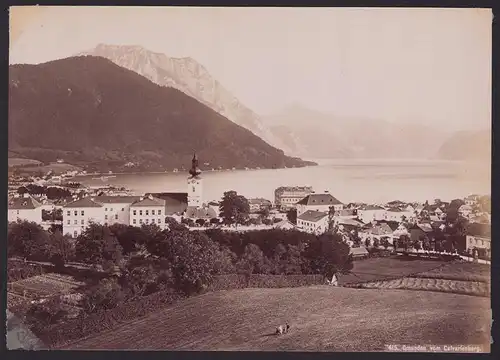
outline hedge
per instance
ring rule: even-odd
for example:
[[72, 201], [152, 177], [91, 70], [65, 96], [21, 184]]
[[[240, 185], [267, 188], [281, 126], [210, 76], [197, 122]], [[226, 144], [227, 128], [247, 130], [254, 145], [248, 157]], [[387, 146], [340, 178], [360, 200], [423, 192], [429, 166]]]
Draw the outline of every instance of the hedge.
[[214, 277], [210, 284], [205, 290], [205, 292], [210, 292], [215, 291], [235, 289], [240, 289], [248, 287], [248, 276], [244, 275], [234, 274], [227, 275], [218, 275]]
[[57, 324], [48, 328], [42, 333], [37, 334], [46, 345], [52, 347], [58, 347], [79, 339], [107, 330], [114, 328], [124, 322], [132, 320], [164, 308], [165, 306], [173, 304], [184, 296], [174, 293], [170, 290], [165, 290], [137, 299], [137, 300], [122, 304], [110, 310], [101, 310], [91, 314], [87, 314], [83, 313], [76, 318], [61, 324]]
[[316, 274], [314, 275], [270, 275], [252, 274], [249, 279], [248, 287], [255, 288], [272, 288], [295, 287], [315, 285], [324, 284], [325, 280], [324, 276]]
[[213, 291], [248, 288], [273, 288], [296, 287], [324, 284], [325, 280], [323, 275], [270, 275], [260, 274], [244, 275], [233, 274], [229, 275], [223, 275], [215, 276], [211, 284], [207, 287], [206, 291]]

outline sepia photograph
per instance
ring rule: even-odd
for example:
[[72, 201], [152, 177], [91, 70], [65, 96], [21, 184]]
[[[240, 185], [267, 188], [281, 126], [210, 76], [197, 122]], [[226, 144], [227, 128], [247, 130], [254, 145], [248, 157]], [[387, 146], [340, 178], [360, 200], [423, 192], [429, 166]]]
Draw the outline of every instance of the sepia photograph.
[[419, 8], [19, 6], [9, 8], [8, 135], [6, 338], [8, 350], [91, 350], [490, 353], [492, 344], [491, 275], [492, 10], [484, 8]]

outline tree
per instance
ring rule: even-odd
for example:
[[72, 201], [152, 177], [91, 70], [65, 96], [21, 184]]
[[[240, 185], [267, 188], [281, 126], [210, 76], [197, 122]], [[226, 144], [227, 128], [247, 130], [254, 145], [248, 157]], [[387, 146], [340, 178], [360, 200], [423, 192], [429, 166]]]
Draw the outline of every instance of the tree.
[[170, 243], [170, 238], [176, 234], [188, 232], [188, 230], [184, 227], [173, 230], [159, 232], [155, 234], [147, 240], [146, 244], [146, 248], [149, 253], [156, 256], [161, 257], [167, 257], [169, 249]]
[[338, 230], [334, 228], [336, 228], [334, 219], [336, 211], [334, 206], [330, 206], [329, 208], [328, 215], [328, 230], [326, 230], [330, 233], [334, 233]]
[[122, 252], [122, 248], [117, 239], [107, 226], [92, 223], [77, 237], [76, 244], [76, 257], [85, 262], [93, 264], [102, 264], [106, 261], [112, 261], [115, 265], [121, 260]]
[[177, 289], [187, 294], [199, 292], [211, 282], [215, 273], [221, 269], [221, 264], [225, 262], [221, 260], [221, 255], [218, 244], [210, 240], [207, 235], [202, 232], [196, 231], [192, 232], [186, 231], [169, 233], [170, 238], [168, 242], [166, 259], [172, 264], [172, 272], [175, 279]]
[[373, 246], [374, 248], [378, 248], [380, 244], [379, 241], [379, 239], [375, 238], [374, 238], [373, 242]]
[[270, 211], [268, 207], [266, 206], [265, 206], [260, 209], [259, 214], [260, 219], [263, 220], [268, 218], [270, 214]]
[[263, 224], [267, 226], [272, 225], [273, 221], [270, 219], [264, 219], [262, 222]]
[[366, 238], [365, 241], [365, 246], [368, 247], [371, 245], [371, 241], [370, 238]]
[[271, 264], [266, 259], [261, 249], [257, 245], [253, 244], [247, 244], [245, 247], [244, 252], [240, 259], [236, 264], [237, 270], [240, 273], [248, 275], [253, 274], [266, 274], [271, 272]]
[[278, 243], [275, 248], [272, 260], [273, 264], [274, 273], [277, 274], [283, 274], [286, 267], [287, 259], [287, 250], [286, 248], [282, 243]]
[[238, 195], [236, 191], [229, 191], [224, 193], [224, 195], [220, 204], [220, 216], [226, 224], [241, 224], [245, 222], [248, 217], [250, 212], [250, 208], [248, 200], [244, 196]]
[[109, 227], [110, 230], [116, 237], [123, 250], [123, 254], [128, 254], [132, 252], [136, 251], [140, 244], [144, 244], [148, 238], [142, 228], [140, 228], [133, 226], [129, 226], [122, 224], [114, 224]]
[[200, 218], [196, 220], [195, 223], [201, 227], [203, 227], [206, 223], [205, 219], [202, 219]]
[[138, 266], [130, 266], [133, 264], [127, 264], [119, 279], [119, 283], [124, 291], [128, 291], [127, 298], [133, 298], [147, 295], [157, 290], [157, 285], [159, 273], [151, 263]]
[[390, 245], [389, 240], [387, 238], [383, 238], [382, 242], [381, 242], [383, 247], [387, 250]]
[[452, 209], [457, 210], [463, 205], [465, 205], [465, 202], [461, 199], [455, 199], [451, 201], [449, 205], [449, 209]]
[[39, 225], [34, 222], [31, 222], [18, 220], [17, 222], [10, 225], [8, 229], [7, 244], [8, 256], [20, 256], [30, 260], [46, 261], [49, 260], [49, 234]]
[[186, 226], [185, 225], [178, 222], [175, 218], [171, 217], [166, 217], [165, 219], [165, 223], [167, 226], [168, 230], [186, 230]]
[[67, 311], [64, 309], [63, 304], [59, 296], [55, 296], [35, 303], [31, 305], [26, 314], [25, 320], [35, 332], [41, 331], [51, 325], [55, 324], [67, 315]]
[[297, 209], [293, 208], [286, 213], [287, 218], [292, 224], [296, 225], [297, 223]]
[[102, 279], [98, 284], [88, 289], [84, 294], [82, 301], [82, 306], [87, 313], [91, 313], [103, 309], [105, 310], [114, 308], [125, 300], [126, 294], [115, 278]]
[[322, 274], [328, 278], [333, 278], [334, 275], [338, 273], [349, 273], [353, 267], [353, 260], [350, 252], [350, 248], [347, 244], [343, 242], [342, 237], [337, 233], [334, 234], [326, 233], [319, 237], [316, 241], [309, 245], [308, 249], [306, 250], [307, 256], [310, 260], [310, 270], [314, 273]]
[[410, 238], [406, 235], [401, 235], [398, 242], [398, 246], [401, 246], [406, 252], [410, 246]]
[[214, 225], [218, 225], [220, 222], [221, 221], [217, 218], [214, 218], [210, 219], [210, 224]]
[[75, 247], [69, 236], [63, 234], [59, 231], [49, 234], [49, 241], [50, 245], [49, 250], [50, 261], [58, 268], [64, 267], [65, 264], [74, 259], [76, 254]]

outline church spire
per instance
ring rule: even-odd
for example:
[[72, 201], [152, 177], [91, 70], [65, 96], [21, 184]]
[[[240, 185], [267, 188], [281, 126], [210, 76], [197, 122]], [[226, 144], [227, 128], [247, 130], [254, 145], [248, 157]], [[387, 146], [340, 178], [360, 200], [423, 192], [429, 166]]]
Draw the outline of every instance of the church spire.
[[189, 170], [189, 174], [194, 177], [195, 177], [201, 174], [201, 170], [198, 167], [198, 158], [196, 152], [195, 152], [193, 156], [191, 169]]

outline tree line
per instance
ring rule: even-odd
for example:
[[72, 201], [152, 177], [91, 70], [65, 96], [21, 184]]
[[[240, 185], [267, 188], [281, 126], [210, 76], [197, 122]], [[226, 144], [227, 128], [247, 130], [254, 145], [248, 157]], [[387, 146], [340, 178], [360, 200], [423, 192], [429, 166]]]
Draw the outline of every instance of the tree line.
[[[215, 229], [190, 231], [187, 227], [170, 218], [167, 229], [162, 230], [157, 225], [145, 225], [138, 227], [116, 224], [109, 226], [90, 224], [75, 240], [59, 231], [46, 231], [37, 224], [24, 221], [8, 224], [8, 257], [20, 257], [28, 260], [52, 262], [54, 272], [74, 274], [75, 270], [69, 262], [77, 262], [90, 265], [90, 270], [80, 271], [80, 279], [87, 282], [81, 290], [83, 296], [79, 304], [88, 314], [105, 309], [110, 309], [127, 302], [161, 291], [165, 291], [190, 296], [206, 290], [216, 275], [235, 274], [249, 275], [254, 274], [295, 275], [319, 274], [329, 277], [338, 272], [349, 272], [352, 268], [352, 260], [348, 246], [339, 234], [331, 233], [318, 236], [297, 231], [268, 230], [260, 231], [234, 232]], [[52, 314], [50, 318], [56, 321], [62, 308], [61, 301], [55, 298], [45, 302], [31, 305], [28, 314], [36, 326], [44, 327], [51, 324], [39, 320]]]

